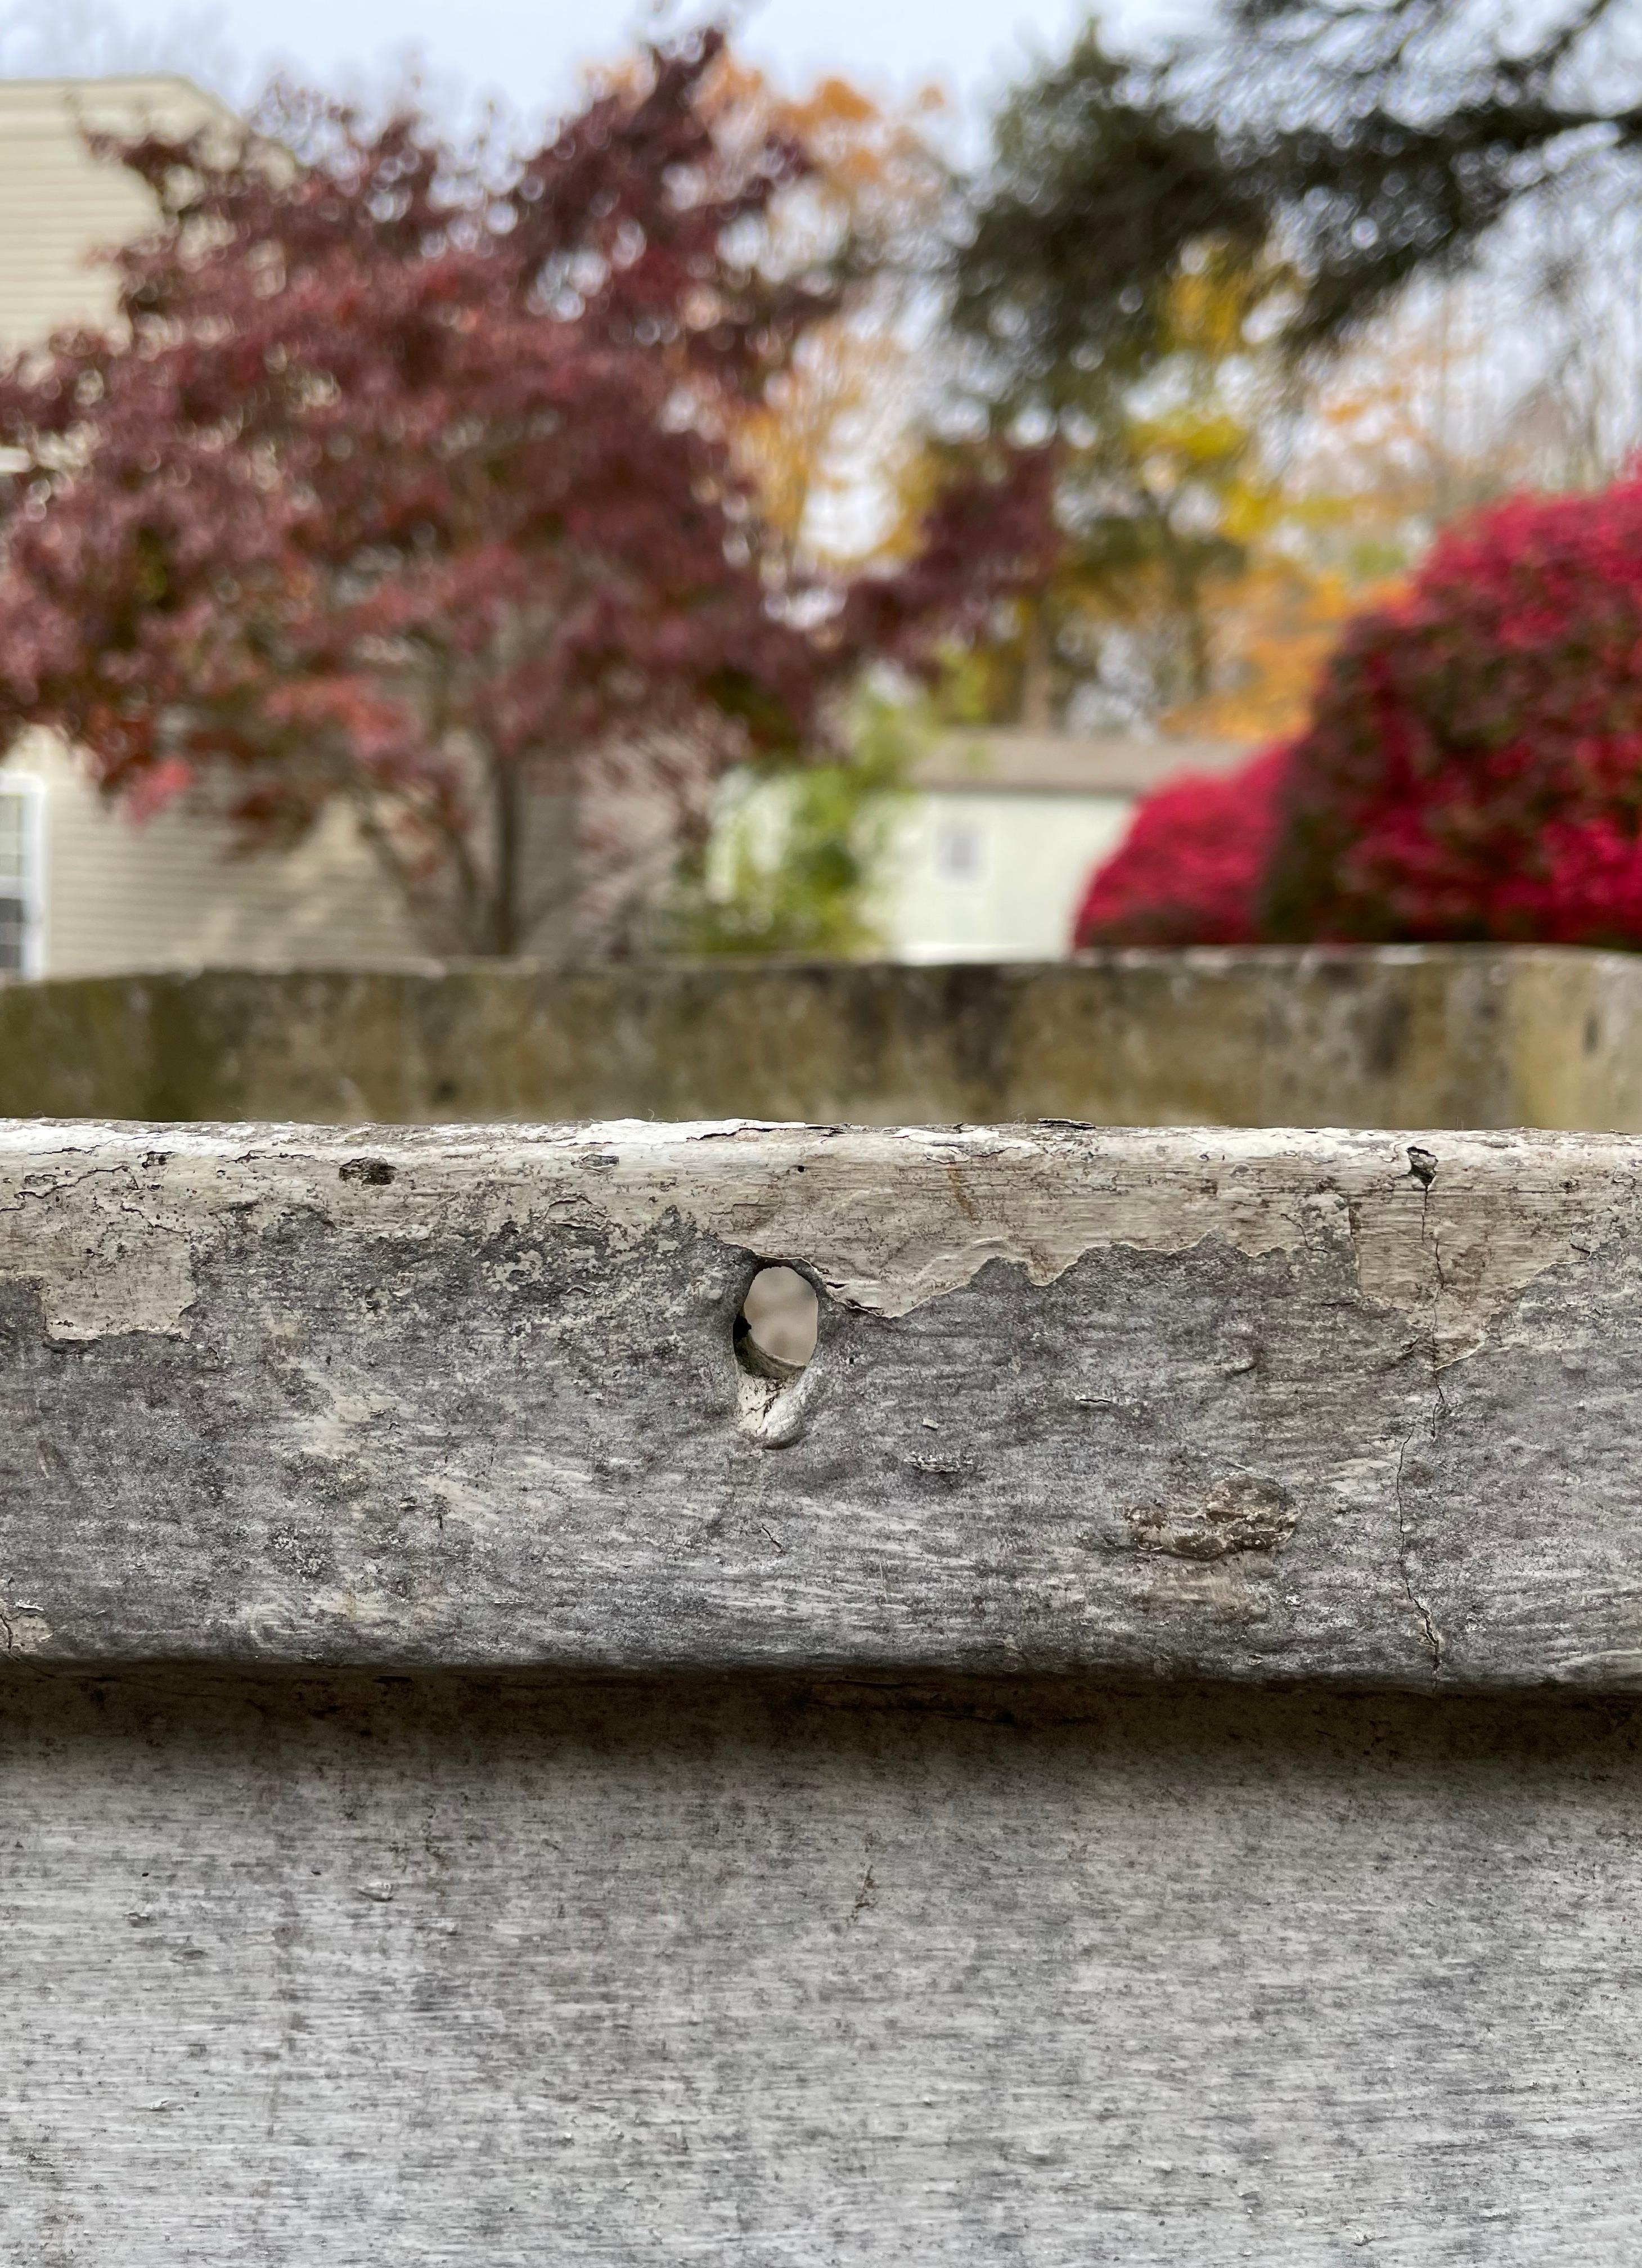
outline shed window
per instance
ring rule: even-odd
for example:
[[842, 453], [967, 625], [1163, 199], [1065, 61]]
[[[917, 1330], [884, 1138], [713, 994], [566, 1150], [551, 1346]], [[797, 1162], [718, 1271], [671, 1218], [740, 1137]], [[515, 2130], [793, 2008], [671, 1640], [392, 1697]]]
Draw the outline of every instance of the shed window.
[[944, 881], [974, 883], [982, 878], [984, 865], [984, 846], [981, 828], [970, 823], [946, 821], [938, 826], [934, 846], [936, 872]]

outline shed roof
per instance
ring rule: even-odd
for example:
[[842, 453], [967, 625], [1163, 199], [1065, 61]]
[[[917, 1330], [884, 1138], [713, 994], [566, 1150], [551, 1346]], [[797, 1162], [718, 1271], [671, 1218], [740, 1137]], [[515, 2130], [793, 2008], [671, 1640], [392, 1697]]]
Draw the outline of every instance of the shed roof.
[[1253, 752], [1242, 743], [1219, 740], [1107, 736], [1089, 737], [1000, 728], [952, 733], [942, 738], [913, 764], [912, 784], [925, 790], [1088, 794], [1128, 798], [1145, 793], [1185, 773], [1223, 774], [1236, 769]]

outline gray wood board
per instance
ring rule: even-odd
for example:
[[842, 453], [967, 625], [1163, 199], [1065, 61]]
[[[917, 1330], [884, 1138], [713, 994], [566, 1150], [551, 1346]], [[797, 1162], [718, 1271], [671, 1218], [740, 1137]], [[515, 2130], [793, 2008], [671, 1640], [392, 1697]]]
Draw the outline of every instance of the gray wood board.
[[[0, 1124], [0, 1639], [12, 1660], [659, 1668], [906, 1668], [1467, 1686], [1642, 1684], [1641, 1143], [1618, 1137], [1021, 1128], [879, 1130], [723, 1125], [350, 1130]], [[807, 1371], [784, 1386], [749, 1373], [731, 1343], [740, 1298], [760, 1261], [792, 1262], [821, 1287], [821, 1344]]]
[[793, 1692], [754, 1680], [566, 1689], [454, 1680], [270, 1682], [177, 1669], [0, 1683], [0, 1959], [8, 2029], [0, 2257], [26, 2268], [1630, 2268], [1642, 2249], [1642, 1984], [1635, 1919], [1642, 1896], [1642, 1735], [1632, 1703], [1213, 1692]]

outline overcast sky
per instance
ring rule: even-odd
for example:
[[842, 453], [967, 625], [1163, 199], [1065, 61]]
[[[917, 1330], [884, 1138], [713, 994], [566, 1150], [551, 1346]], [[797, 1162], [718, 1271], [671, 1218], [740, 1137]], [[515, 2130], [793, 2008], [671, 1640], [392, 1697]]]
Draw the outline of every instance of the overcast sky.
[[[87, 70], [134, 62], [195, 68], [197, 76], [261, 83], [276, 63], [313, 81], [333, 85], [364, 73], [374, 84], [411, 54], [421, 57], [431, 82], [480, 95], [497, 91], [519, 112], [557, 108], [573, 89], [578, 66], [616, 51], [647, 24], [691, 22], [713, 11], [710, 2], [659, 17], [649, 0], [0, 0], [0, 70]], [[744, 48], [794, 87], [830, 69], [905, 92], [934, 77], [970, 106], [984, 101], [1036, 53], [1060, 48], [1088, 11], [1086, 0], [732, 0]], [[1114, 32], [1155, 32], [1199, 13], [1200, 0], [1113, 0], [1101, 12]]]

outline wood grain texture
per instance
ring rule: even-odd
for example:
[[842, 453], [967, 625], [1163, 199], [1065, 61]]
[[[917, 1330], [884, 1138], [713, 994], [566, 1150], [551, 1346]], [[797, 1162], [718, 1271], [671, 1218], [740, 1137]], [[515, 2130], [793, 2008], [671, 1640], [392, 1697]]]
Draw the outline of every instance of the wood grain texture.
[[570, 1687], [456, 1680], [268, 1682], [180, 1672], [0, 1683], [0, 1953], [7, 2026], [0, 2254], [17, 2268], [1629, 2268], [1642, 2244], [1639, 1906], [1642, 1736], [1633, 1704], [1033, 1689], [798, 1690], [754, 1680]]
[[[621, 1125], [493, 1131], [50, 1126], [0, 1127], [0, 1963], [9, 2051], [0, 2096], [0, 2259], [32, 2268], [1629, 2268], [1640, 2246], [1642, 1706], [1617, 1690], [1642, 1682], [1642, 1523], [1634, 1440], [1642, 1336], [1642, 1144], [1565, 1138]], [[817, 1356], [787, 1381], [737, 1358], [737, 1307], [761, 1261], [799, 1265], [821, 1294]]]
[[[473, 1130], [108, 1127], [17, 1122], [0, 1129], [0, 1617], [12, 1657], [78, 1663], [170, 1660], [412, 1667], [918, 1668], [1488, 1687], [1642, 1684], [1642, 1497], [1637, 1441], [1642, 1338], [1641, 1144], [1624, 1138], [992, 1129], [877, 1131], [722, 1125]], [[799, 1266], [821, 1290], [820, 1347], [800, 1380], [775, 1387], [737, 1362], [732, 1327], [752, 1270], [772, 1259]]]

